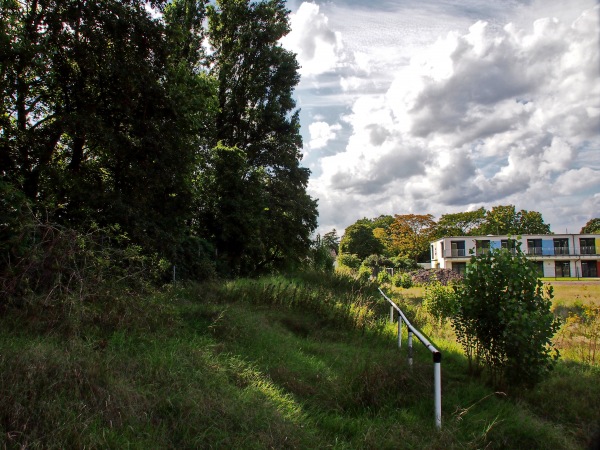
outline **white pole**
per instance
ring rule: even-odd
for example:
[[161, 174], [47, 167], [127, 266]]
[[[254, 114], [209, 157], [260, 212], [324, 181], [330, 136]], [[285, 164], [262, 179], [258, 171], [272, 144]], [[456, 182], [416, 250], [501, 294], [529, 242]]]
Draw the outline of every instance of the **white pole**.
[[390, 323], [393, 323], [394, 321], [394, 309], [392, 305], [390, 305]]
[[434, 353], [434, 402], [436, 429], [441, 429], [441, 353]]
[[413, 333], [411, 329], [409, 327], [408, 336], [408, 362], [410, 367], [412, 368], [413, 362], [413, 348], [412, 344], [413, 338]]

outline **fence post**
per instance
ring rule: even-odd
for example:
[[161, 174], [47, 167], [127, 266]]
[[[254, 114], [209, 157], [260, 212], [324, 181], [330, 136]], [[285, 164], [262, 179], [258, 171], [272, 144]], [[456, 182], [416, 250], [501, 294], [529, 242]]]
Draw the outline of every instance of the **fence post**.
[[409, 327], [408, 336], [408, 363], [411, 368], [412, 368], [413, 362], [413, 333], [411, 329]]
[[394, 321], [394, 309], [392, 305], [390, 305], [390, 323], [393, 323]]
[[398, 319], [398, 348], [401, 348], [402, 342], [402, 327], [403, 321], [401, 316], [399, 314]]
[[442, 356], [440, 352], [433, 353], [434, 371], [434, 403], [436, 428], [441, 430], [441, 362]]

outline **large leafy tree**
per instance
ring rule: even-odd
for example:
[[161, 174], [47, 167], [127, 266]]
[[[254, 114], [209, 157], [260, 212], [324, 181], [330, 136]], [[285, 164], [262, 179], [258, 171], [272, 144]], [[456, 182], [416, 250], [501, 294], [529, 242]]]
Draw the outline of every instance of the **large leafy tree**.
[[345, 229], [345, 233], [341, 239], [339, 247], [340, 253], [345, 254], [351, 254], [356, 255], [361, 261], [373, 254], [382, 254], [384, 250], [383, 244], [374, 236], [372, 228], [368, 225], [359, 221]]
[[435, 223], [431, 214], [424, 215], [410, 214], [404, 215], [395, 215], [394, 220], [390, 227], [390, 234], [394, 248], [398, 256], [402, 256], [410, 258], [416, 261], [420, 259], [425, 260], [428, 255], [429, 243], [433, 237]]
[[[310, 234], [316, 227], [316, 202], [305, 193], [310, 171], [299, 166], [301, 142], [299, 131], [299, 119], [292, 93], [299, 80], [298, 65], [294, 54], [284, 49], [279, 43], [280, 38], [289, 32], [288, 13], [282, 0], [251, 2], [247, 0], [218, 0], [215, 6], [209, 7], [209, 40], [212, 50], [211, 70], [218, 82], [218, 96], [219, 112], [216, 118], [215, 146], [221, 143], [227, 147], [239, 149], [245, 157], [248, 173], [259, 171], [262, 175], [259, 198], [263, 206], [261, 210], [239, 211], [234, 215], [223, 217], [222, 221], [255, 223], [258, 227], [240, 238], [256, 241], [251, 245], [230, 246], [220, 249], [230, 261], [248, 261], [245, 271], [258, 270], [294, 260], [299, 262], [310, 250]], [[216, 221], [211, 231], [215, 236], [224, 223]], [[246, 196], [247, 192], [239, 191], [231, 195]]]
[[587, 234], [600, 233], [600, 218], [593, 218], [588, 221], [582, 228], [580, 232], [582, 234]]
[[489, 234], [500, 235], [539, 234], [550, 234], [550, 226], [544, 223], [543, 217], [539, 212], [522, 210], [517, 212], [514, 205], [499, 205], [486, 212], [484, 222], [476, 228], [472, 230], [472, 234], [485, 235]]
[[435, 233], [436, 237], [459, 236], [469, 235], [474, 229], [476, 229], [484, 223], [486, 214], [486, 209], [482, 207], [474, 211], [445, 214], [441, 216], [435, 227]]
[[0, 172], [4, 179], [20, 189], [39, 207], [48, 208], [54, 219], [73, 226], [92, 220], [107, 223], [119, 223], [137, 241], [157, 250], [168, 250], [190, 215], [191, 177], [197, 157], [194, 140], [199, 128], [192, 112], [205, 104], [197, 93], [195, 109], [182, 100], [190, 97], [181, 94], [176, 59], [182, 59], [170, 51], [178, 48], [174, 41], [165, 39], [165, 22], [151, 16], [146, 8], [148, 2], [136, 0], [120, 1], [31, 0], [19, 1], [2, 1], [2, 22], [4, 41], [0, 55], [1, 65], [2, 131], [0, 137]]

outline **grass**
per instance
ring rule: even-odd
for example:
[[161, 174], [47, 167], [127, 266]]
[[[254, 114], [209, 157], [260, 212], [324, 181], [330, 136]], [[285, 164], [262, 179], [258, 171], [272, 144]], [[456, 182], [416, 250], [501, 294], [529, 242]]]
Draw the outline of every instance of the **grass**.
[[[60, 327], [55, 314], [49, 327], [40, 311], [5, 310], [0, 320], [0, 446], [8, 448], [174, 448], [415, 448], [475, 449], [528, 448], [584, 449], [600, 418], [600, 373], [596, 368], [580, 363], [561, 363], [550, 377], [534, 390], [497, 393], [479, 379], [466, 376], [466, 360], [452, 339], [435, 340], [443, 353], [443, 427], [440, 433], [434, 428], [431, 356], [426, 349], [415, 347], [415, 365], [411, 371], [406, 364], [406, 354], [398, 350], [392, 324], [387, 323], [387, 308], [372, 286], [363, 286], [348, 278], [306, 274], [300, 276], [181, 286], [144, 298], [131, 298], [129, 307], [121, 301], [99, 305], [74, 305], [65, 312]], [[412, 314], [429, 335], [436, 336], [417, 308], [418, 290], [405, 292]]]

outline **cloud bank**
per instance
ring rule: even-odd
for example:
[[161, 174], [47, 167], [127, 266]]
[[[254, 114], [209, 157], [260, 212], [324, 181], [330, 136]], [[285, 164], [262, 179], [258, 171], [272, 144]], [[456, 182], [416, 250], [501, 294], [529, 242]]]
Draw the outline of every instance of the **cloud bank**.
[[345, 107], [329, 111], [307, 125], [311, 136], [305, 149], [310, 152], [337, 143], [339, 151], [325, 156], [311, 152], [314, 175], [310, 183], [310, 193], [319, 199], [321, 229], [342, 229], [363, 216], [372, 217], [382, 214], [431, 213], [435, 215], [511, 203], [518, 208], [540, 211], [555, 232], [576, 232], [589, 218], [600, 216], [600, 65], [599, 53], [600, 6], [596, 5], [581, 11], [568, 21], [560, 17], [539, 18], [527, 24], [475, 21], [466, 29], [452, 30], [421, 47], [407, 59], [388, 64], [385, 77], [368, 70], [371, 60], [379, 54], [377, 48], [370, 57], [348, 51], [341, 34], [331, 29], [327, 18], [315, 3], [303, 3], [292, 20], [293, 31], [287, 45], [296, 51], [303, 68], [303, 86], [319, 84], [320, 77], [337, 77], [339, 93], [348, 94]]

